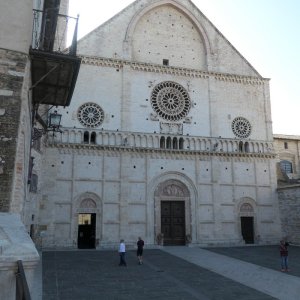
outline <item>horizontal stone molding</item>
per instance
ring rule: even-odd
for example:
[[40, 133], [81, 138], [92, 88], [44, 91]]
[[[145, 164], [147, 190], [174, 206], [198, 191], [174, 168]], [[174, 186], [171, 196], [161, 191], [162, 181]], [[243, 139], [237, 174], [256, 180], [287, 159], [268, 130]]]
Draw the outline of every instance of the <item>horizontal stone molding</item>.
[[206, 79], [210, 78], [214, 78], [215, 80], [254, 85], [261, 85], [270, 80], [268, 79], [260, 77], [238, 75], [232, 74], [220, 73], [203, 71], [195, 69], [174, 67], [148, 63], [144, 63], [124, 60], [110, 58], [106, 58], [93, 56], [80, 56], [82, 65], [83, 64], [115, 68], [119, 70], [125, 66], [129, 66], [133, 70], [145, 72], [168, 74], [175, 76], [182, 76], [194, 78], [202, 78]]

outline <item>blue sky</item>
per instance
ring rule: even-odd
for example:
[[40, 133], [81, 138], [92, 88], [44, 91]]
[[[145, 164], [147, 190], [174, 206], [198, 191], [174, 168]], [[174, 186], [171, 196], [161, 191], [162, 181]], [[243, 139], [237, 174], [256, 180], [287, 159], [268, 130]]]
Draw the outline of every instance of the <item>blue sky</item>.
[[[296, 86], [300, 85], [300, 50], [300, 0], [193, 0], [193, 2], [200, 10], [218, 29], [264, 78], [271, 78], [270, 85], [273, 127], [273, 132], [279, 134], [300, 135], [300, 89]], [[69, 14], [73, 16], [80, 14], [79, 37], [81, 37], [113, 16], [134, 1], [130, 0], [111, 0], [107, 1], [91, 0], [70, 0], [70, 9]]]

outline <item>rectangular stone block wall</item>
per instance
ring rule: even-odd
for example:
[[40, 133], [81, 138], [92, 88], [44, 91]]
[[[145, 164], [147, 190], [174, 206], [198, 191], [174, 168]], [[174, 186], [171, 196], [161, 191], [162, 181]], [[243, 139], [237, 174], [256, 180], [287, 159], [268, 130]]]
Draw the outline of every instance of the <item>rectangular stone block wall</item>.
[[21, 103], [22, 102], [21, 97], [25, 69], [28, 58], [27, 55], [17, 52], [1, 49], [0, 50], [0, 212], [7, 212], [9, 211], [12, 192], [13, 178], [15, 164], [18, 130], [20, 121]]
[[300, 185], [278, 189], [279, 206], [280, 210], [282, 227], [283, 234], [287, 237], [289, 241], [296, 244], [300, 244]]
[[[132, 244], [137, 236], [144, 236], [149, 243], [155, 243], [155, 229], [159, 223], [155, 217], [160, 215], [157, 208], [155, 213], [154, 192], [157, 186], [152, 183], [166, 174], [172, 174], [173, 179], [181, 181], [184, 177], [195, 183], [197, 193], [191, 205], [192, 223], [191, 231], [199, 233], [193, 240], [194, 242], [216, 244], [234, 244], [241, 243], [240, 220], [240, 202], [250, 202], [253, 206], [257, 203], [254, 216], [255, 224], [254, 236], [260, 236], [260, 243], [277, 243], [281, 236], [281, 229], [276, 195], [275, 182], [270, 175], [273, 171], [273, 159], [268, 160], [264, 159], [206, 157], [196, 158], [192, 155], [167, 155], [163, 153], [150, 154], [138, 151], [132, 152], [111, 150], [87, 149], [88, 145], [84, 145], [74, 148], [46, 147], [43, 158], [43, 173], [39, 182], [40, 186], [39, 195], [39, 218], [37, 223], [38, 233], [42, 235], [44, 247], [76, 247], [78, 223], [77, 216], [81, 201], [80, 197], [88, 193], [96, 196], [100, 199], [98, 204], [96, 237], [100, 242], [100, 247], [112, 247], [121, 237], [126, 239], [127, 243]], [[189, 189], [192, 196], [193, 190]]]

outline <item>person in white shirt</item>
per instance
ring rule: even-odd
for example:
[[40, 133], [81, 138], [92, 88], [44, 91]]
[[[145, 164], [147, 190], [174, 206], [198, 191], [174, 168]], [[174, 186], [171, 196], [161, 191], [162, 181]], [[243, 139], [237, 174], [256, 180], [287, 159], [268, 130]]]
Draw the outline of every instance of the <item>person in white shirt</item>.
[[119, 266], [123, 266], [121, 265], [125, 266], [127, 265], [125, 260], [125, 256], [126, 248], [125, 243], [123, 239], [120, 240], [119, 251], [120, 261]]

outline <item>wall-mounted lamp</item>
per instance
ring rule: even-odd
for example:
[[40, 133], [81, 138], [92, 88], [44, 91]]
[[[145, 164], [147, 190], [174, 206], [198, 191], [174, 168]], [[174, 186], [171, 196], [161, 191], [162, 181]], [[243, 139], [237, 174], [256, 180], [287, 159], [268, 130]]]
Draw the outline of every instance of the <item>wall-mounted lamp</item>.
[[60, 126], [62, 115], [57, 113], [57, 111], [54, 111], [54, 113], [50, 113], [48, 121], [48, 127], [47, 131], [52, 131], [53, 133], [53, 138], [55, 132], [63, 132], [60, 130]]
[[57, 113], [57, 111], [53, 112], [55, 113], [50, 113], [49, 117], [49, 121], [48, 126], [50, 128], [54, 131], [60, 130], [59, 129], [61, 121], [62, 115]]

